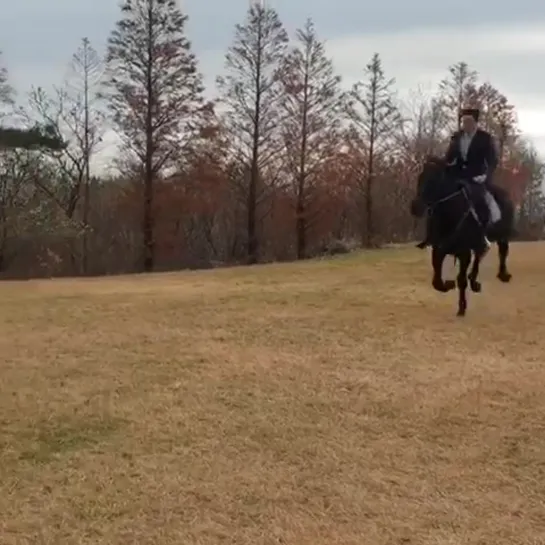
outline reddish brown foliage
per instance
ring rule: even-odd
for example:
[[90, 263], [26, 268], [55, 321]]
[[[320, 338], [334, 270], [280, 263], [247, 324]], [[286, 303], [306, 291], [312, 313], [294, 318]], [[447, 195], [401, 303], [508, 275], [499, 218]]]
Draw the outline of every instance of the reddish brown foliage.
[[511, 198], [516, 205], [520, 205], [523, 199], [525, 191], [531, 176], [530, 170], [519, 162], [510, 161], [496, 171], [495, 183], [507, 190]]

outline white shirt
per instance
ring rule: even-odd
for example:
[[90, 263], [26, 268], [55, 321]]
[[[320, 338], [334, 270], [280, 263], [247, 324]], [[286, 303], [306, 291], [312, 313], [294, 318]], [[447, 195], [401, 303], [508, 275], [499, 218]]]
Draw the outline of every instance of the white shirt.
[[[460, 139], [460, 151], [463, 159], [466, 161], [469, 147], [476, 132], [476, 130], [471, 133], [463, 133]], [[483, 183], [486, 179], [486, 174], [476, 176], [472, 179], [478, 183]]]
[[464, 132], [461, 137], [460, 140], [460, 151], [463, 159], [466, 161], [469, 148], [469, 147], [476, 132], [476, 131], [471, 132], [473, 133], [468, 133]]

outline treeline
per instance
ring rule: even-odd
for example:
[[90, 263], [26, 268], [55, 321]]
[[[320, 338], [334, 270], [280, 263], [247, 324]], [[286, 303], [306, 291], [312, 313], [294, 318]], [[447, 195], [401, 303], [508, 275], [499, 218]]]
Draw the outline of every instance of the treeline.
[[[71, 75], [52, 94], [36, 86], [22, 106], [17, 104], [6, 70], [0, 71], [0, 99], [4, 116], [0, 133], [0, 273], [5, 277], [115, 273], [205, 267], [227, 264], [300, 259], [327, 252], [413, 240], [419, 227], [408, 211], [419, 169], [425, 156], [443, 151], [450, 133], [458, 127], [457, 113], [463, 103], [481, 107], [483, 125], [496, 136], [502, 160], [496, 181], [508, 188], [518, 207], [518, 231], [529, 238], [542, 236], [544, 203], [541, 187], [545, 170], [539, 156], [518, 130], [515, 109], [505, 96], [463, 62], [447, 68], [445, 78], [432, 95], [415, 90], [411, 99], [399, 101], [394, 80], [386, 73], [378, 53], [362, 68], [361, 82], [346, 90], [311, 19], [290, 38], [273, 7], [251, 6], [244, 21], [236, 26], [222, 75], [217, 80], [217, 100], [207, 101], [198, 63], [184, 30], [187, 18], [174, 0], [126, 0], [108, 42], [104, 59], [85, 38], [71, 61]], [[122, 143], [112, 166], [114, 175], [100, 175], [91, 168], [107, 130], [115, 130]]]

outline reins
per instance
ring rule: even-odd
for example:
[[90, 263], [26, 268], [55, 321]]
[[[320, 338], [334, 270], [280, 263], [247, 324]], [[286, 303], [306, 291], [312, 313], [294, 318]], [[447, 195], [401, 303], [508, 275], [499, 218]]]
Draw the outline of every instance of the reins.
[[427, 213], [429, 216], [433, 215], [435, 209], [438, 205], [446, 202], [460, 194], [464, 196], [468, 206], [464, 214], [449, 237], [439, 246], [444, 247], [455, 239], [463, 224], [469, 215], [472, 214], [480, 226], [481, 223], [473, 207], [465, 186], [461, 188], [446, 196], [426, 206]]

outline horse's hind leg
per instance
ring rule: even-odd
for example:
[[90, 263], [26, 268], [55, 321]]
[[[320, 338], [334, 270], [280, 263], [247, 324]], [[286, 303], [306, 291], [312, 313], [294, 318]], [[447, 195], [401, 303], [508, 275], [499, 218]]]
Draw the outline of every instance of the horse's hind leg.
[[509, 253], [509, 244], [508, 240], [497, 240], [498, 249], [499, 263], [499, 268], [497, 276], [498, 279], [503, 282], [506, 283], [510, 282], [512, 275], [508, 272], [507, 265], [507, 260]]
[[459, 256], [459, 270], [457, 278], [457, 285], [459, 293], [457, 316], [461, 317], [465, 316], [467, 308], [467, 301], [466, 294], [468, 283], [468, 271], [471, 260], [471, 252], [469, 251]]
[[445, 293], [454, 289], [455, 283], [451, 280], [444, 281], [442, 277], [443, 262], [444, 262], [446, 255], [436, 247], [432, 247], [432, 258], [433, 274], [432, 285], [434, 289], [442, 293]]
[[475, 293], [480, 293], [482, 289], [481, 283], [477, 279], [479, 274], [481, 259], [482, 261], [483, 254], [479, 253], [476, 253], [474, 259], [471, 269], [468, 276], [470, 288]]

